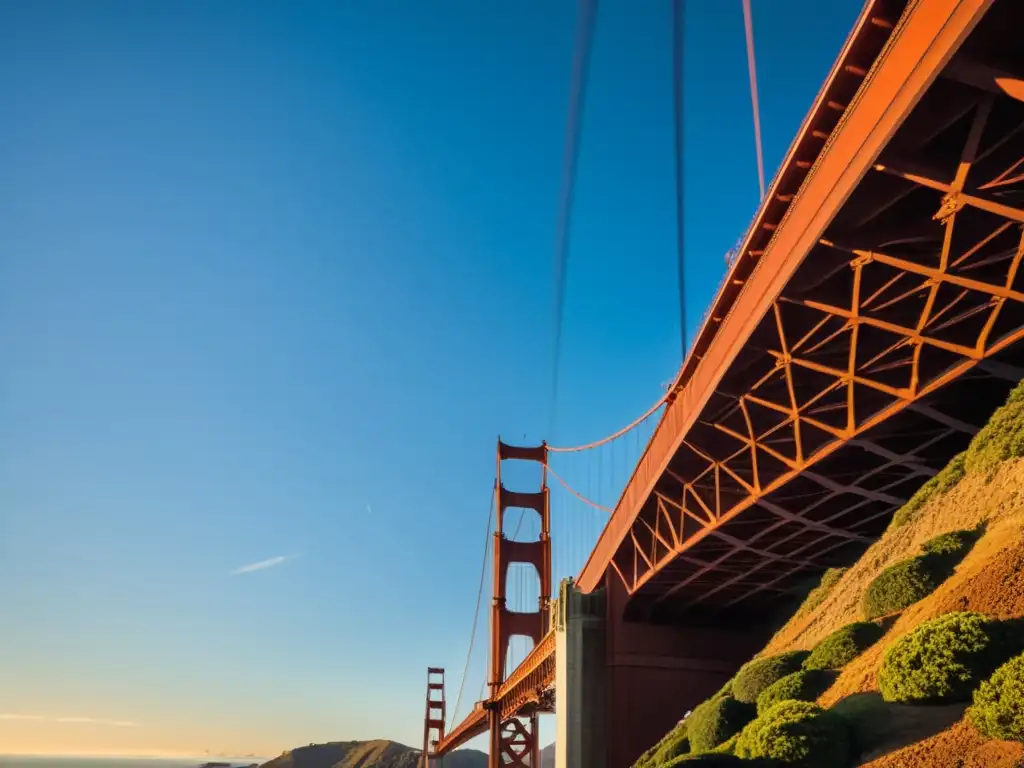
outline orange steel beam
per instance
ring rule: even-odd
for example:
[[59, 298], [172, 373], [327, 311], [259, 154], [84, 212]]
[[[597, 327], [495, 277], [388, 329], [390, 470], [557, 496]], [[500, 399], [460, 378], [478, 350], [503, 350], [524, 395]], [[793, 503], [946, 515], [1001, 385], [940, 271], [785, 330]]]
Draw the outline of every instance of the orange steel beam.
[[488, 711], [496, 709], [503, 720], [517, 716], [532, 707], [545, 707], [544, 694], [554, 685], [555, 663], [555, 635], [553, 630], [548, 632], [501, 685], [494, 697], [478, 703], [474, 709], [465, 719], [438, 742], [434, 754], [443, 755], [463, 745], [472, 739], [488, 731]]
[[555, 634], [552, 629], [532, 650], [501, 686], [493, 703], [499, 710], [503, 719], [514, 716], [529, 705], [539, 705], [543, 703], [544, 692], [554, 684], [555, 664]]
[[[634, 591], [656, 573], [663, 558], [647, 554], [667, 545], [674, 553], [699, 539], [677, 542], [668, 531], [649, 536], [650, 542], [638, 541], [634, 523], [718, 385], [760, 322], [769, 312], [803, 259], [819, 242], [824, 231], [933, 81], [994, 0], [918, 0], [909, 5], [900, 21], [882, 18], [883, 1], [868, 2], [772, 185], [703, 327], [675, 382], [674, 393], [614, 512], [576, 582], [584, 593], [597, 589], [610, 568]], [[747, 501], [731, 509], [714, 508], [704, 500], [694, 504], [700, 511], [683, 517], [704, 517], [703, 526], [715, 527], [773, 488], [758, 488], [748, 485]], [[633, 547], [636, 573], [628, 573], [613, 559], [624, 545]], [[850, 91], [850, 78], [864, 78], [852, 99], [843, 100], [839, 94]], [[729, 471], [717, 463], [712, 472], [716, 482]], [[888, 28], [894, 31], [879, 43], [877, 33]], [[848, 428], [843, 437], [855, 436]]]
[[[760, 338], [766, 352], [776, 360], [775, 365], [736, 400], [745, 419], [747, 433], [710, 423], [735, 441], [735, 451], [722, 461], [707, 460], [706, 468], [690, 482], [683, 481], [681, 509], [685, 516], [687, 498], [699, 500], [702, 478], [719, 497], [723, 478], [741, 487], [746, 497], [714, 514], [683, 540], [667, 540], [641, 518], [649, 538], [632, 530], [633, 562], [612, 562], [634, 592], [677, 552], [688, 549], [710, 534], [726, 539], [718, 528], [800, 473], [810, 477], [809, 467], [903, 409], [917, 410], [950, 431], [972, 433], [975, 427], [920, 403], [921, 399], [1024, 337], [1024, 327], [1010, 326], [994, 343], [990, 340], [1004, 311], [1012, 304], [1024, 305], [1024, 293], [1014, 289], [1024, 256], [1023, 209], [1009, 207], [996, 218], [978, 219], [979, 212], [994, 213], [991, 206], [964, 191], [968, 176], [976, 166], [981, 140], [991, 113], [992, 99], [978, 99], [952, 183], [916, 176], [908, 180], [933, 193], [941, 245], [933, 255], [938, 267], [890, 254], [854, 248], [823, 240], [815, 258], [823, 262], [830, 253], [849, 262], [848, 307], [808, 298], [779, 297], [773, 305], [775, 339]], [[655, 601], [660, 603], [689, 586], [728, 558], [727, 554], [680, 579]], [[784, 314], [794, 312], [821, 320], [799, 339], [788, 333]], [[746, 409], [753, 403], [778, 415], [771, 427], [760, 433], [753, 428]], [[757, 550], [753, 539], [732, 544], [762, 555], [762, 562], [743, 575], [747, 578], [777, 556]], [[874, 328], [890, 341], [875, 345], [869, 358], [859, 337]], [[800, 439], [813, 429], [825, 438], [805, 455]], [[804, 564], [798, 555], [820, 543], [822, 537], [784, 558], [795, 566], [788, 576]], [[734, 578], [702, 593], [692, 604], [704, 602], [739, 579]], [[807, 398], [807, 383], [799, 369], [815, 372], [818, 392]], [[757, 464], [760, 456], [776, 458], [782, 468], [767, 472]], [[900, 504], [899, 498], [857, 489], [889, 504], [889, 511]], [[937, 368], [926, 361], [938, 351], [953, 362]], [[774, 399], [753, 394], [774, 379]], [[857, 399], [869, 391], [875, 403], [866, 409]], [[775, 579], [736, 599], [732, 604], [776, 583]], [[804, 383], [802, 398], [796, 396], [793, 381]], [[841, 363], [823, 364], [821, 358], [842, 359]], [[819, 361], [809, 359], [812, 348], [818, 353]], [[818, 481], [827, 487], [832, 481], [819, 477]], [[987, 277], [964, 277], [976, 273]]]
[[488, 732], [488, 711], [484, 706], [485, 702], [478, 702], [473, 711], [458, 725], [438, 741], [433, 754], [437, 756], [442, 756], [458, 748], [474, 738]]

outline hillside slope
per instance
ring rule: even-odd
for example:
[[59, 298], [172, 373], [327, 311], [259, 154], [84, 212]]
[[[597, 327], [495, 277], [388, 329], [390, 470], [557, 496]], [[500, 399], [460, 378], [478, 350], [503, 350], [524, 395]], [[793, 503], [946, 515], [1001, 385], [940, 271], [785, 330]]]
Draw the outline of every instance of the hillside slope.
[[[975, 531], [976, 540], [959, 563], [932, 591], [901, 610], [877, 617], [880, 637], [843, 665], [817, 699], [817, 704], [845, 718], [855, 728], [860, 754], [854, 764], [874, 768], [1013, 768], [1024, 765], [1024, 743], [985, 739], [964, 717], [968, 703], [937, 705], [885, 703], [880, 692], [879, 673], [887, 649], [923, 623], [949, 613], [968, 611], [1003, 620], [1024, 617], [1024, 451], [1024, 384], [1018, 386], [967, 450], [901, 510], [889, 530], [845, 572], [833, 571], [757, 656], [763, 660], [811, 650], [831, 634], [865, 620], [865, 596], [869, 586], [890, 566], [918, 556], [924, 544], [950, 532]], [[673, 745], [686, 738], [686, 726], [681, 726], [658, 745], [664, 758], [655, 750], [638, 764], [650, 768], [688, 763]]]
[[[419, 768], [421, 751], [395, 742], [384, 740], [332, 742], [301, 747], [288, 751], [264, 764], [261, 768]], [[444, 758], [445, 768], [486, 768], [488, 758], [484, 753], [474, 750], [458, 750]]]

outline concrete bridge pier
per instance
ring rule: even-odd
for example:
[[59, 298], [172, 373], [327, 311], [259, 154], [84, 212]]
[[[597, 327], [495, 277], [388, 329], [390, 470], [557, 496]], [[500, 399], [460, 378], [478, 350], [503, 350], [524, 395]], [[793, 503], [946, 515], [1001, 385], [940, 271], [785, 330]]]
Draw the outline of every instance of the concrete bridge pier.
[[555, 672], [556, 694], [555, 718], [556, 722], [555, 768], [606, 768], [607, 706], [606, 698], [605, 619], [606, 610], [603, 589], [587, 595], [582, 593], [568, 579], [561, 583], [559, 596], [553, 607], [552, 623], [556, 631]]
[[630, 768], [639, 756], [666, 734], [689, 710], [719, 690], [766, 641], [771, 631], [762, 620], [726, 625], [712, 623], [664, 625], [625, 620], [626, 594], [621, 582], [607, 577], [604, 587], [584, 595], [568, 580], [562, 583], [552, 616], [556, 634], [556, 768]]

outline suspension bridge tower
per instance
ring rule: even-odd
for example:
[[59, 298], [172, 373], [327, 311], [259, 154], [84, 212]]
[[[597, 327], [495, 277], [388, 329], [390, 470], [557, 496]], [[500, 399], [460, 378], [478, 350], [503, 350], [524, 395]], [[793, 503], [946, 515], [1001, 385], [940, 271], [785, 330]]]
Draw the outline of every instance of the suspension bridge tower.
[[[493, 579], [489, 684], [492, 701], [497, 701], [499, 689], [505, 681], [507, 656], [511, 638], [518, 635], [530, 638], [535, 647], [549, 630], [552, 577], [549, 496], [547, 482], [547, 445], [521, 447], [505, 444], [499, 440], [497, 454], [496, 496], [496, 523], [493, 545]], [[538, 768], [539, 762], [538, 709], [525, 715], [505, 717], [497, 703], [488, 713], [489, 751], [489, 768]], [[506, 604], [506, 585], [509, 567], [514, 564], [528, 564], [535, 568], [539, 581], [539, 596], [537, 611], [519, 612], [509, 610]], [[509, 490], [502, 483], [502, 463], [507, 460], [537, 463], [540, 468], [540, 489], [532, 492]], [[539, 518], [539, 538], [535, 541], [519, 541], [506, 537], [504, 523], [507, 510], [516, 508], [536, 513]]]

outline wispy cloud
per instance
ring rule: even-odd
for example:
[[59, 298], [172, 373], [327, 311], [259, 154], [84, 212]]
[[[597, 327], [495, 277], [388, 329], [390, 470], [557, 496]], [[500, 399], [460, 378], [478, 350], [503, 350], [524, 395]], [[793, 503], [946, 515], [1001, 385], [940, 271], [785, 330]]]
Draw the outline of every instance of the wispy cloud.
[[371, 506], [368, 502], [366, 505], [366, 509], [368, 513], [368, 514], [372, 515], [373, 514]]
[[45, 722], [69, 724], [87, 724], [116, 727], [138, 727], [137, 723], [126, 721], [86, 717], [59, 717], [12, 713], [0, 713], [0, 721]]
[[294, 557], [295, 556], [277, 556], [265, 560], [245, 565], [232, 571], [232, 575], [239, 575], [267, 569], [280, 565]]

